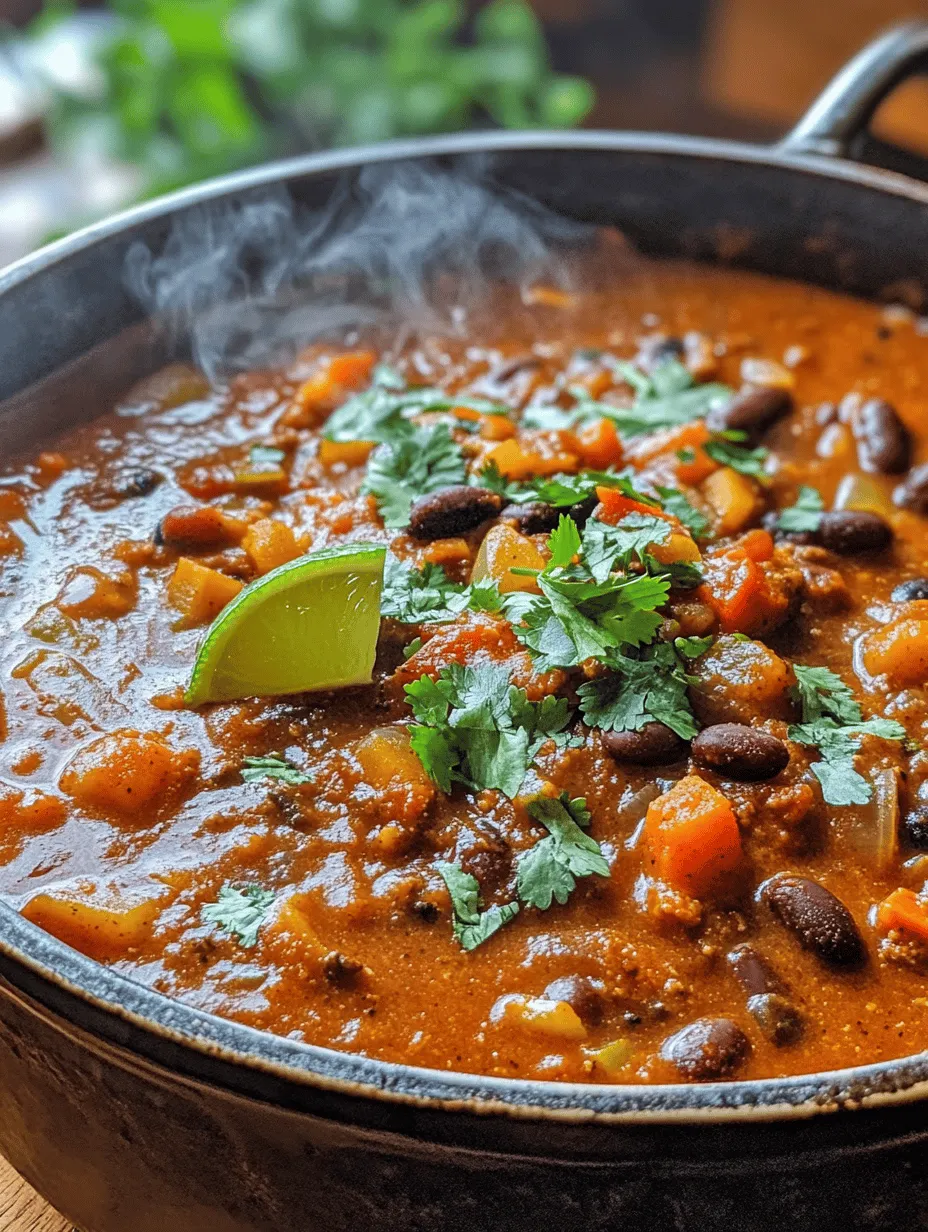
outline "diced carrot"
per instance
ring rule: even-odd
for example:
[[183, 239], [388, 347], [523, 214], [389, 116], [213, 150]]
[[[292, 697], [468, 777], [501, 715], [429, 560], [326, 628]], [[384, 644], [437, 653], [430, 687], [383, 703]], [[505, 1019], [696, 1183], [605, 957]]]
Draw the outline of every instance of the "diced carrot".
[[292, 529], [284, 523], [270, 519], [260, 519], [250, 526], [242, 542], [242, 546], [260, 574], [268, 573], [273, 569], [294, 559], [304, 550], [298, 542]]
[[707, 477], [701, 486], [702, 494], [715, 513], [715, 530], [720, 537], [737, 533], [753, 520], [762, 508], [759, 488], [755, 481], [729, 467], [723, 467]]
[[720, 467], [705, 451], [704, 447], [711, 437], [711, 432], [703, 421], [696, 421], [681, 426], [652, 434], [637, 442], [627, 452], [629, 461], [637, 468], [642, 468], [656, 458], [669, 455], [673, 457], [678, 481], [694, 487]]
[[758, 563], [766, 562], [772, 560], [774, 553], [774, 540], [768, 531], [759, 528], [748, 531], [738, 542], [738, 547], [752, 560]]
[[466, 539], [458, 537], [444, 539], [435, 540], [423, 550], [423, 559], [430, 563], [439, 565], [445, 568], [472, 562], [473, 550]]
[[645, 835], [650, 854], [650, 862], [655, 876], [672, 887], [698, 898], [710, 892], [742, 863], [742, 849], [740, 831], [732, 806], [725, 796], [700, 777], [691, 774], [678, 782], [667, 792], [655, 799], [649, 806], [645, 826]]
[[928, 904], [910, 889], [900, 888], [891, 893], [877, 908], [877, 926], [882, 932], [899, 931], [909, 934], [928, 944]]
[[90, 885], [56, 889], [36, 895], [21, 909], [23, 916], [70, 946], [100, 961], [113, 961], [124, 957], [127, 951], [138, 948], [149, 937], [165, 896], [163, 892], [133, 903], [117, 893], [109, 893], [101, 900], [95, 886]]
[[481, 416], [480, 423], [480, 435], [483, 440], [502, 441], [511, 439], [517, 435], [517, 428], [515, 424], [507, 415], [497, 414], [486, 414]]
[[578, 457], [568, 446], [569, 434], [560, 432], [537, 432], [530, 434], [524, 434], [520, 440], [510, 439], [494, 444], [483, 456], [483, 464], [493, 461], [502, 474], [509, 478], [520, 479], [538, 475], [548, 475], [564, 472], [571, 472], [577, 469]]
[[702, 564], [706, 581], [698, 590], [697, 595], [716, 612], [723, 633], [749, 632], [762, 621], [766, 611], [767, 590], [764, 575], [758, 564], [741, 548], [734, 548], [727, 552], [707, 557]]
[[874, 676], [885, 675], [895, 686], [904, 687], [926, 683], [928, 679], [928, 620], [903, 618], [895, 621], [867, 637], [864, 642], [863, 659], [866, 670]]
[[175, 797], [193, 778], [199, 768], [200, 756], [196, 750], [175, 750], [156, 734], [143, 734], [129, 730], [109, 733], [82, 747], [66, 766], [59, 780], [61, 790], [89, 812], [100, 811], [125, 817], [135, 817], [150, 805]]
[[327, 470], [338, 464], [351, 468], [364, 465], [375, 446], [374, 442], [360, 440], [341, 442], [331, 441], [324, 438], [319, 442], [318, 457], [320, 462]]
[[575, 431], [582, 464], [593, 469], [604, 470], [613, 465], [618, 466], [623, 461], [623, 447], [613, 421], [605, 417], [578, 427]]
[[182, 614], [177, 628], [190, 628], [212, 621], [219, 613], [243, 588], [242, 582], [203, 565], [188, 557], [180, 557], [166, 589], [169, 603]]
[[347, 353], [333, 357], [320, 367], [298, 390], [293, 404], [282, 418], [282, 422], [298, 427], [308, 427], [333, 410], [351, 393], [360, 388], [369, 380], [371, 371], [376, 361], [376, 355], [369, 351]]
[[593, 515], [601, 521], [616, 524], [631, 512], [663, 517], [669, 520], [675, 520], [663, 513], [659, 506], [637, 501], [625, 495], [617, 489], [599, 485], [595, 490], [599, 503]]

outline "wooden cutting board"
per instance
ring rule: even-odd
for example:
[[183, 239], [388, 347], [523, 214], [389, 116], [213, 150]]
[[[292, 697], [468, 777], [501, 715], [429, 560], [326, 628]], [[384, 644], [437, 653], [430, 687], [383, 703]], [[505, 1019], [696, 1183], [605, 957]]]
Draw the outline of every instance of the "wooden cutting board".
[[12, 1168], [6, 1161], [0, 1158], [0, 1232], [72, 1232], [72, 1225], [53, 1210]]

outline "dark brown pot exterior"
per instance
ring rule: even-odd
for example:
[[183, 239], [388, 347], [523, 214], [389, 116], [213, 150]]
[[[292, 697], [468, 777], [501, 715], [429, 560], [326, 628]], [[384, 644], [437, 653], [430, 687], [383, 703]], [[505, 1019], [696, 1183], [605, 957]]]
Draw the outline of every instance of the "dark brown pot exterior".
[[[638, 1136], [635, 1127], [601, 1131], [613, 1137], [614, 1159], [584, 1159], [581, 1141], [592, 1125], [583, 1125], [571, 1159], [519, 1153], [519, 1145], [539, 1145], [510, 1121], [512, 1154], [498, 1151], [486, 1117], [461, 1108], [445, 1114], [460, 1121], [461, 1145], [430, 1142], [412, 1134], [363, 1128], [227, 1092], [212, 1084], [186, 1079], [73, 1027], [5, 983], [0, 984], [0, 1150], [83, 1232], [478, 1232], [529, 1232], [566, 1227], [592, 1232], [622, 1232], [643, 1227], [722, 1232], [780, 1232], [785, 1225], [797, 1230], [886, 1232], [928, 1227], [928, 1176], [923, 1105], [894, 1118], [893, 1134], [874, 1145], [817, 1149], [816, 1121], [794, 1123], [790, 1154], [725, 1156], [732, 1143], [706, 1127], [688, 1127], [686, 1157], [670, 1158], [655, 1139], [649, 1155], [623, 1152], [623, 1139]], [[844, 1112], [860, 1122], [860, 1139], [870, 1138], [879, 1112]]]

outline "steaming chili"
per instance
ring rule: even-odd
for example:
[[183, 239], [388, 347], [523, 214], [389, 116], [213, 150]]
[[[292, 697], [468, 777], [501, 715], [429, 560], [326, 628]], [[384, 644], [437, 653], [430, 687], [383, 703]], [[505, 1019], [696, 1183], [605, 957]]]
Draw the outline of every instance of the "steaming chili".
[[[928, 656], [928, 479], [923, 409], [928, 395], [928, 337], [913, 315], [743, 273], [661, 264], [636, 268], [607, 291], [506, 293], [472, 339], [420, 337], [381, 356], [360, 345], [309, 348], [286, 370], [253, 372], [213, 387], [191, 366], [175, 364], [139, 385], [117, 407], [6, 472], [0, 492], [0, 587], [4, 628], [0, 739], [0, 890], [25, 916], [83, 952], [172, 997], [281, 1035], [392, 1060], [514, 1077], [639, 1082], [773, 1076], [881, 1060], [920, 1050], [928, 1027], [928, 758], [924, 750]], [[182, 691], [204, 626], [248, 581], [309, 550], [354, 539], [390, 545], [375, 683], [345, 692], [185, 708]]]

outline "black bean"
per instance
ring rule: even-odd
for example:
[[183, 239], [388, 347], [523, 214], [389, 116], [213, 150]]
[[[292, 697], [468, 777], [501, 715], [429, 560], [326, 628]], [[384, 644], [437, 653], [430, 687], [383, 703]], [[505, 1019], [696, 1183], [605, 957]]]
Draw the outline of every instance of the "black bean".
[[661, 1056], [675, 1065], [683, 1077], [696, 1081], [710, 1081], [726, 1077], [736, 1068], [749, 1052], [749, 1042], [743, 1031], [728, 1018], [701, 1018], [691, 1023], [665, 1040], [661, 1048]]
[[467, 485], [455, 485], [420, 497], [413, 503], [410, 513], [410, 534], [424, 541], [458, 536], [474, 529], [487, 519], [498, 515], [502, 502], [500, 496], [486, 489]]
[[603, 732], [602, 741], [604, 748], [617, 760], [647, 766], [665, 765], [677, 762], [686, 756], [687, 743], [668, 727], [660, 722], [650, 721], [637, 731]]
[[757, 441], [767, 429], [792, 409], [792, 398], [788, 391], [776, 388], [762, 387], [747, 390], [735, 395], [730, 401], [711, 410], [706, 419], [707, 426], [714, 431], [744, 431], [750, 440]]
[[779, 526], [779, 510], [771, 510], [764, 514], [761, 520], [762, 526], [778, 540], [801, 545], [810, 545], [815, 543], [815, 535], [809, 531], [786, 531]]
[[882, 399], [872, 398], [863, 403], [853, 421], [853, 429], [857, 442], [858, 459], [863, 470], [873, 473], [896, 474], [904, 472], [909, 466], [911, 454], [911, 441], [908, 431], [892, 405]]
[[773, 778], [785, 768], [789, 761], [789, 749], [783, 741], [764, 731], [740, 723], [723, 723], [704, 728], [694, 740], [691, 749], [693, 760], [699, 765], [734, 780], [749, 782], [761, 781]]
[[877, 514], [863, 511], [842, 510], [822, 513], [816, 536], [817, 540], [829, 550], [844, 555], [854, 555], [883, 550], [892, 543], [893, 533], [888, 523]]
[[351, 987], [359, 981], [364, 969], [362, 963], [357, 960], [348, 957], [340, 951], [334, 950], [326, 954], [322, 961], [322, 969], [326, 980], [330, 983], [344, 987]]
[[587, 1025], [596, 1026], [602, 1022], [605, 1010], [605, 1000], [602, 981], [583, 976], [566, 976], [553, 980], [544, 991], [544, 997], [550, 1000], [566, 1002], [574, 1009], [580, 1019]]
[[858, 926], [849, 911], [835, 895], [815, 881], [790, 874], [777, 874], [760, 887], [760, 896], [784, 925], [793, 932], [803, 947], [813, 952], [824, 962], [840, 966], [855, 966], [861, 964], [867, 954]]
[[685, 355], [685, 346], [683, 340], [676, 336], [666, 336], [661, 338], [653, 338], [646, 341], [641, 348], [641, 358], [646, 368], [650, 370], [672, 360], [679, 360]]
[[893, 498], [896, 505], [924, 515], [928, 513], [928, 463], [924, 463], [913, 468], [902, 483], [894, 489]]
[[546, 533], [554, 529], [558, 524], [561, 510], [539, 501], [523, 504], [511, 504], [504, 507], [499, 515], [502, 519], [512, 522], [521, 533], [528, 535]]
[[427, 923], [431, 924], [438, 920], [440, 913], [438, 906], [434, 903], [428, 900], [422, 899], [417, 899], [411, 905], [410, 909], [412, 913]]
[[747, 997], [746, 1006], [766, 1036], [778, 1045], [794, 1042], [803, 1030], [802, 1016], [787, 995], [788, 991], [776, 972], [764, 957], [748, 944], [741, 944], [727, 955], [728, 962]]
[[756, 1020], [765, 1036], [779, 1047], [797, 1041], [803, 1032], [804, 1026], [803, 1018], [793, 1003], [784, 995], [773, 993], [766, 993], [749, 997], [746, 1004], [748, 1010]]
[[891, 594], [891, 599], [895, 602], [910, 602], [928, 599], [928, 578], [914, 578], [901, 583], [894, 588]]
[[577, 523], [578, 527], [584, 527], [586, 523], [599, 503], [598, 498], [595, 493], [584, 501], [572, 506], [565, 510], [562, 509], [558, 512], [566, 512]]
[[903, 833], [909, 845], [919, 850], [928, 850], [928, 808], [922, 807], [917, 807], [906, 814], [903, 820]]
[[160, 473], [150, 468], [139, 468], [120, 475], [114, 485], [114, 494], [121, 499], [128, 499], [147, 495], [163, 482], [164, 476]]

